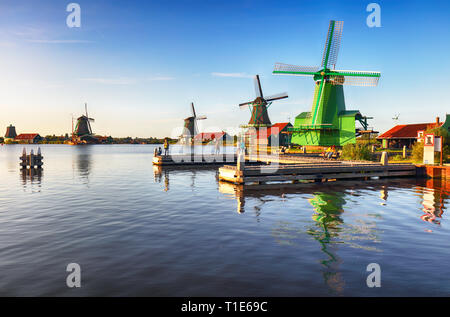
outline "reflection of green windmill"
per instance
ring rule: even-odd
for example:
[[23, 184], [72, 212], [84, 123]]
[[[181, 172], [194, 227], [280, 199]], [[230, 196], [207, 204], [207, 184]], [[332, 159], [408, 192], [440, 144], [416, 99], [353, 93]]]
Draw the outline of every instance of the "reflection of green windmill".
[[321, 245], [321, 251], [329, 258], [319, 261], [325, 268], [323, 275], [325, 282], [333, 292], [342, 292], [343, 282], [339, 268], [340, 260], [337, 254], [336, 247], [339, 243], [338, 239], [343, 221], [340, 215], [344, 212], [343, 207], [346, 203], [345, 194], [341, 192], [319, 193], [314, 193], [314, 198], [308, 200], [313, 207], [315, 212], [312, 217], [317, 225], [306, 232], [315, 238]]
[[362, 125], [364, 130], [367, 130], [367, 117], [363, 117], [359, 111], [346, 111], [343, 89], [343, 85], [364, 86], [376, 86], [380, 77], [380, 72], [333, 70], [336, 64], [340, 43], [343, 26], [343, 21], [330, 21], [329, 29], [325, 46], [321, 67], [305, 67], [276, 63], [274, 69], [273, 74], [304, 76], [312, 76], [316, 84], [311, 112], [303, 112], [296, 117], [294, 127], [290, 129], [293, 133], [292, 143], [303, 145], [319, 145], [323, 146], [334, 145], [342, 145], [356, 142], [356, 131], [355, 124], [357, 119]]

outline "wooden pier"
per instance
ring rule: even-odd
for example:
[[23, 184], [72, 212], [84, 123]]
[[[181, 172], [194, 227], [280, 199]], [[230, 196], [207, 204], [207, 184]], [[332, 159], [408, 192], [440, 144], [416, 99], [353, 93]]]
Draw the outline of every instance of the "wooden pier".
[[395, 164], [383, 165], [379, 163], [361, 162], [346, 162], [342, 161], [334, 162], [325, 162], [315, 162], [291, 164], [283, 165], [249, 166], [239, 169], [235, 166], [229, 165], [219, 168], [219, 180], [230, 182], [236, 184], [255, 185], [262, 189], [265, 185], [273, 185], [286, 187], [290, 187], [294, 186], [300, 182], [309, 181], [320, 182], [332, 180], [347, 179], [367, 179], [375, 177], [385, 177], [416, 176], [416, 167], [411, 164]]
[[194, 154], [196, 155], [187, 154], [183, 155], [159, 155], [153, 156], [153, 164], [160, 166], [222, 166], [228, 164], [236, 164], [237, 160], [237, 154], [220, 154], [216, 155], [208, 154]]

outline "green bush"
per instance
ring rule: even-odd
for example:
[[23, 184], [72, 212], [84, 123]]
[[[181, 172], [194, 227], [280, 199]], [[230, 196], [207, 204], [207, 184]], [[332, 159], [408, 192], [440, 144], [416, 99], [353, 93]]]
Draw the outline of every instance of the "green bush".
[[422, 163], [423, 161], [423, 157], [424, 149], [423, 142], [417, 142], [413, 144], [412, 148], [412, 152], [411, 156], [412, 160], [416, 163]]
[[369, 146], [364, 145], [360, 144], [346, 144], [348, 145], [344, 145], [342, 152], [342, 157], [343, 159], [352, 160], [372, 160], [372, 154]]
[[393, 161], [400, 161], [405, 160], [403, 157], [403, 155], [398, 154], [394, 156], [391, 158]]

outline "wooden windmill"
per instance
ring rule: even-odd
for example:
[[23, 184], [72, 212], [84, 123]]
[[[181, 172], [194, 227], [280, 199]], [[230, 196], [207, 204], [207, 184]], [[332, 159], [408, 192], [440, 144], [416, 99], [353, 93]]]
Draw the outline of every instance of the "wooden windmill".
[[94, 119], [89, 117], [88, 115], [87, 108], [87, 103], [85, 103], [85, 115], [83, 115], [78, 118], [77, 117], [77, 122], [75, 127], [73, 131], [73, 137], [76, 141], [80, 142], [89, 143], [95, 143], [99, 140], [93, 136], [92, 128], [90, 123], [95, 121]]
[[247, 102], [239, 104], [239, 108], [245, 108], [247, 105], [251, 110], [251, 117], [247, 125], [242, 125], [243, 128], [248, 127], [253, 127], [257, 128], [264, 127], [269, 127], [272, 125], [267, 111], [273, 101], [283, 99], [288, 97], [287, 93], [282, 93], [274, 95], [268, 97], [264, 97], [263, 92], [261, 87], [259, 75], [256, 75], [254, 79], [256, 98], [252, 101]]
[[191, 103], [191, 116], [184, 119], [184, 124], [183, 133], [181, 137], [184, 141], [186, 144], [190, 142], [192, 137], [193, 138], [198, 134], [197, 121], [200, 120], [204, 120], [208, 118], [205, 116], [197, 116], [195, 110], [194, 103]]

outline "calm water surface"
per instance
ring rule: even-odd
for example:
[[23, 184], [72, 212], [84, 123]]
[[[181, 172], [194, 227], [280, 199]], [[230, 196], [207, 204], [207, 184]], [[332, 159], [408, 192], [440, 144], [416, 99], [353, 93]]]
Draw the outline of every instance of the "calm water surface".
[[[219, 183], [216, 179], [216, 169], [196, 170], [154, 168], [151, 163], [154, 146], [132, 145], [74, 147], [59, 145], [42, 146], [45, 166], [42, 175], [23, 175], [19, 170], [18, 159], [23, 146], [0, 146], [0, 295], [77, 296], [81, 295], [212, 296], [335, 296], [450, 295], [450, 220], [447, 213], [450, 190], [450, 183], [402, 179], [309, 185], [295, 191], [270, 191], [240, 192], [233, 185]], [[82, 272], [82, 288], [69, 290], [66, 285], [66, 265], [73, 262], [80, 264]], [[382, 270], [382, 287], [375, 289], [366, 287], [368, 263], [378, 263]]]

